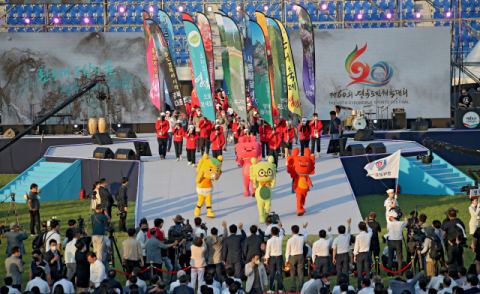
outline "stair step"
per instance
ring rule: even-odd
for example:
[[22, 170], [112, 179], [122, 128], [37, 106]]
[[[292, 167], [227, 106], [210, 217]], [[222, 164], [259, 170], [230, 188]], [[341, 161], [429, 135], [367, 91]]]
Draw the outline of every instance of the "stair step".
[[[411, 161], [418, 166], [423, 165], [427, 165], [427, 164], [425, 164], [418, 160], [414, 160], [416, 161]], [[431, 164], [433, 164], [431, 165], [441, 164], [441, 161], [439, 160], [433, 160]], [[429, 165], [430, 165], [429, 163], [428, 166]]]
[[52, 178], [58, 175], [61, 172], [56, 172], [34, 171], [29, 171], [25, 173], [29, 176], [37, 176], [48, 177]]
[[64, 168], [66, 167], [55, 167], [35, 166], [34, 168], [29, 171], [51, 172], [54, 173], [59, 173], [66, 169]]
[[46, 183], [50, 181], [53, 177], [54, 176], [48, 176], [38, 175], [32, 176], [34, 175], [22, 175], [19, 179], [19, 180], [28, 181], [35, 183], [40, 182], [44, 182]]
[[49, 181], [41, 180], [24, 180], [20, 179], [11, 184], [20, 185], [25, 185], [29, 186], [34, 183], [40, 186], [42, 186], [48, 182]]
[[[30, 185], [19, 185], [15, 182], [10, 185], [8, 185], [7, 184], [6, 189], [17, 190], [30, 190]], [[40, 185], [39, 188], [40, 189], [41, 189]]]
[[[18, 203], [25, 203], [28, 201], [25, 201], [23, 196], [24, 194], [21, 195], [17, 194], [16, 195], [15, 201]], [[10, 200], [10, 194], [0, 194], [0, 200], [4, 200], [6, 199]], [[9, 200], [8, 202], [10, 202]]]
[[459, 187], [466, 186], [470, 184], [470, 182], [464, 181], [463, 182], [449, 183], [445, 184], [446, 186], [451, 187]]
[[431, 175], [435, 177], [435, 178], [441, 180], [439, 179], [446, 178], [454, 178], [459, 176], [460, 174], [458, 173], [453, 172], [449, 173], [440, 173], [436, 174], [428, 173]]
[[71, 165], [69, 163], [55, 162], [50, 162], [42, 161], [44, 162], [40, 162], [38, 166], [46, 167], [59, 168], [65, 168]]
[[442, 168], [438, 169], [431, 169], [423, 170], [432, 176], [438, 174], [451, 173], [453, 172], [453, 168]]
[[448, 178], [437, 178], [439, 181], [445, 184], [448, 183], [452, 183], [461, 182], [465, 181], [465, 177], [450, 177]]
[[418, 167], [425, 170], [430, 169], [435, 169], [448, 168], [448, 165], [443, 163], [439, 163], [435, 164], [426, 164], [418, 165]]
[[18, 196], [21, 196], [23, 199], [23, 195], [28, 192], [30, 191], [29, 187], [27, 190], [23, 190], [23, 189], [20, 190], [16, 189], [18, 190], [12, 189], [7, 189], [3, 190], [3, 193], [9, 195], [12, 193], [14, 193]]

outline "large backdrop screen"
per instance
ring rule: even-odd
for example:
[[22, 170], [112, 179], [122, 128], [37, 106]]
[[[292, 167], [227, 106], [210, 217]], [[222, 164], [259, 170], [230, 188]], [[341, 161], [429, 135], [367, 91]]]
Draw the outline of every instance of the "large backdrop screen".
[[[450, 84], [450, 27], [435, 27], [433, 28], [406, 28], [346, 30], [315, 30], [314, 38], [316, 49], [316, 75], [315, 110], [319, 113], [320, 119], [330, 119], [328, 113], [338, 104], [350, 107], [356, 110], [371, 110], [377, 112], [376, 105], [384, 109], [384, 117], [386, 117], [386, 107], [390, 105], [388, 110], [390, 114], [393, 108], [405, 108], [408, 118], [445, 118], [450, 116]], [[291, 31], [291, 38], [297, 73], [301, 73], [303, 69], [303, 51], [298, 31]], [[302, 75], [297, 74], [300, 88], [303, 116], [311, 117], [314, 111], [313, 107], [305, 107], [309, 102], [304, 95]]]
[[68, 106], [61, 113], [73, 115], [63, 118], [52, 118], [48, 120], [49, 124], [81, 122], [82, 118], [99, 117], [111, 118], [112, 122], [133, 123], [155, 122], [159, 112], [149, 101], [149, 79], [146, 63], [144, 33], [138, 33], [63, 33], [59, 34], [45, 33], [40, 34], [4, 33], [0, 34], [0, 90], [2, 117], [2, 124], [12, 125], [31, 124], [36, 114], [50, 110], [89, 83], [95, 73], [105, 74], [110, 90], [111, 99], [107, 102], [101, 102], [95, 97], [101, 88], [97, 86]]

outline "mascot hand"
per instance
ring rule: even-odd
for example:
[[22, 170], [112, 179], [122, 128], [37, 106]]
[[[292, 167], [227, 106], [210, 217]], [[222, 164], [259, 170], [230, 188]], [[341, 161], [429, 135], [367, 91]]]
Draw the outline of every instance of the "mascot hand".
[[203, 178], [204, 178], [204, 173], [203, 171], [199, 171], [198, 175], [197, 176], [196, 181], [197, 183], [201, 183]]

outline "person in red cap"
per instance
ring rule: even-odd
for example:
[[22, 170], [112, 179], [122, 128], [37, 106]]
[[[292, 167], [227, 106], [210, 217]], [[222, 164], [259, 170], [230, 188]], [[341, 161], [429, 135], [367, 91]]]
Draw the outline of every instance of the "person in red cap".
[[195, 153], [197, 145], [197, 140], [198, 142], [199, 137], [198, 133], [195, 130], [195, 126], [193, 125], [189, 125], [189, 127], [188, 131], [185, 135], [186, 141], [186, 145], [187, 155], [188, 165], [192, 165], [194, 168], [196, 162]]
[[311, 131], [311, 147], [312, 155], [315, 151], [315, 142], [317, 145], [317, 157], [320, 157], [320, 153], [321, 149], [320, 145], [321, 141], [321, 132], [323, 128], [323, 124], [318, 119], [318, 115], [319, 114], [315, 113], [313, 115], [313, 119], [310, 123]]
[[277, 167], [278, 167], [278, 159], [279, 151], [281, 148], [281, 144], [283, 140], [283, 134], [280, 132], [276, 130], [276, 126], [274, 123], [274, 126], [270, 132], [269, 131], [268, 137], [269, 155], [274, 157], [274, 162]]
[[212, 155], [215, 159], [216, 158], [221, 155], [222, 155], [222, 151], [223, 147], [225, 144], [225, 139], [222, 127], [219, 124], [215, 125], [215, 130], [211, 132], [210, 139], [212, 146]]
[[183, 139], [185, 135], [185, 131], [182, 125], [182, 121], [181, 120], [177, 120], [172, 132], [173, 134], [174, 147], [175, 147], [176, 160], [177, 162], [182, 159], [182, 156], [181, 156], [183, 148]]
[[166, 154], [167, 150], [168, 132], [170, 126], [169, 121], [165, 119], [165, 114], [166, 113], [162, 112], [156, 123], [157, 137], [157, 141], [159, 145], [159, 152], [160, 158], [161, 160], [165, 159]]
[[260, 121], [260, 125], [258, 129], [258, 132], [260, 137], [260, 141], [262, 145], [262, 157], [264, 158], [269, 155], [269, 147], [268, 143], [269, 143], [268, 135], [272, 129], [270, 125], [265, 121], [263, 119], [259, 119]]
[[209, 154], [210, 146], [210, 136], [213, 126], [211, 122], [205, 117], [203, 117], [203, 119], [199, 122], [200, 134], [200, 146], [201, 154]]
[[302, 118], [302, 122], [298, 127], [298, 131], [300, 135], [301, 155], [302, 156], [304, 156], [304, 150], [305, 148], [309, 148], [309, 145], [311, 130], [310, 126], [307, 124], [307, 120], [306, 118]]

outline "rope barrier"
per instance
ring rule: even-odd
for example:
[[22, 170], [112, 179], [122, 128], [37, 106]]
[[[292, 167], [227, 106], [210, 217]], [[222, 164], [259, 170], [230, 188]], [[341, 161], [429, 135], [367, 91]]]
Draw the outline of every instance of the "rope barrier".
[[[160, 269], [156, 267], [153, 268], [156, 269], [158, 271], [165, 273], [170, 273], [174, 274], [179, 272], [181, 270], [175, 271], [167, 271]], [[183, 269], [180, 269], [184, 271], [185, 271], [189, 269], [190, 267], [191, 269], [190, 265], [189, 267], [187, 267]]]
[[[131, 276], [132, 274], [125, 273], [120, 271], [116, 269], [114, 269], [117, 273], [128, 276]], [[150, 270], [150, 266], [148, 266], [148, 267], [141, 271], [141, 273], [143, 273], [147, 271], [149, 268]]]
[[386, 268], [381, 264], [380, 265], [384, 270], [390, 273], [400, 273], [404, 271], [409, 267], [411, 266], [411, 262], [408, 264], [402, 269], [398, 271], [391, 271]]
[[[356, 275], [358, 275], [358, 273], [350, 269], [349, 270]], [[373, 263], [370, 269], [371, 270], [374, 266], [374, 265]], [[362, 275], [365, 275], [365, 272], [363, 272]]]
[[[333, 271], [329, 273], [331, 275], [336, 272], [336, 269], [333, 270]], [[313, 264], [311, 266], [315, 271], [315, 268]]]

